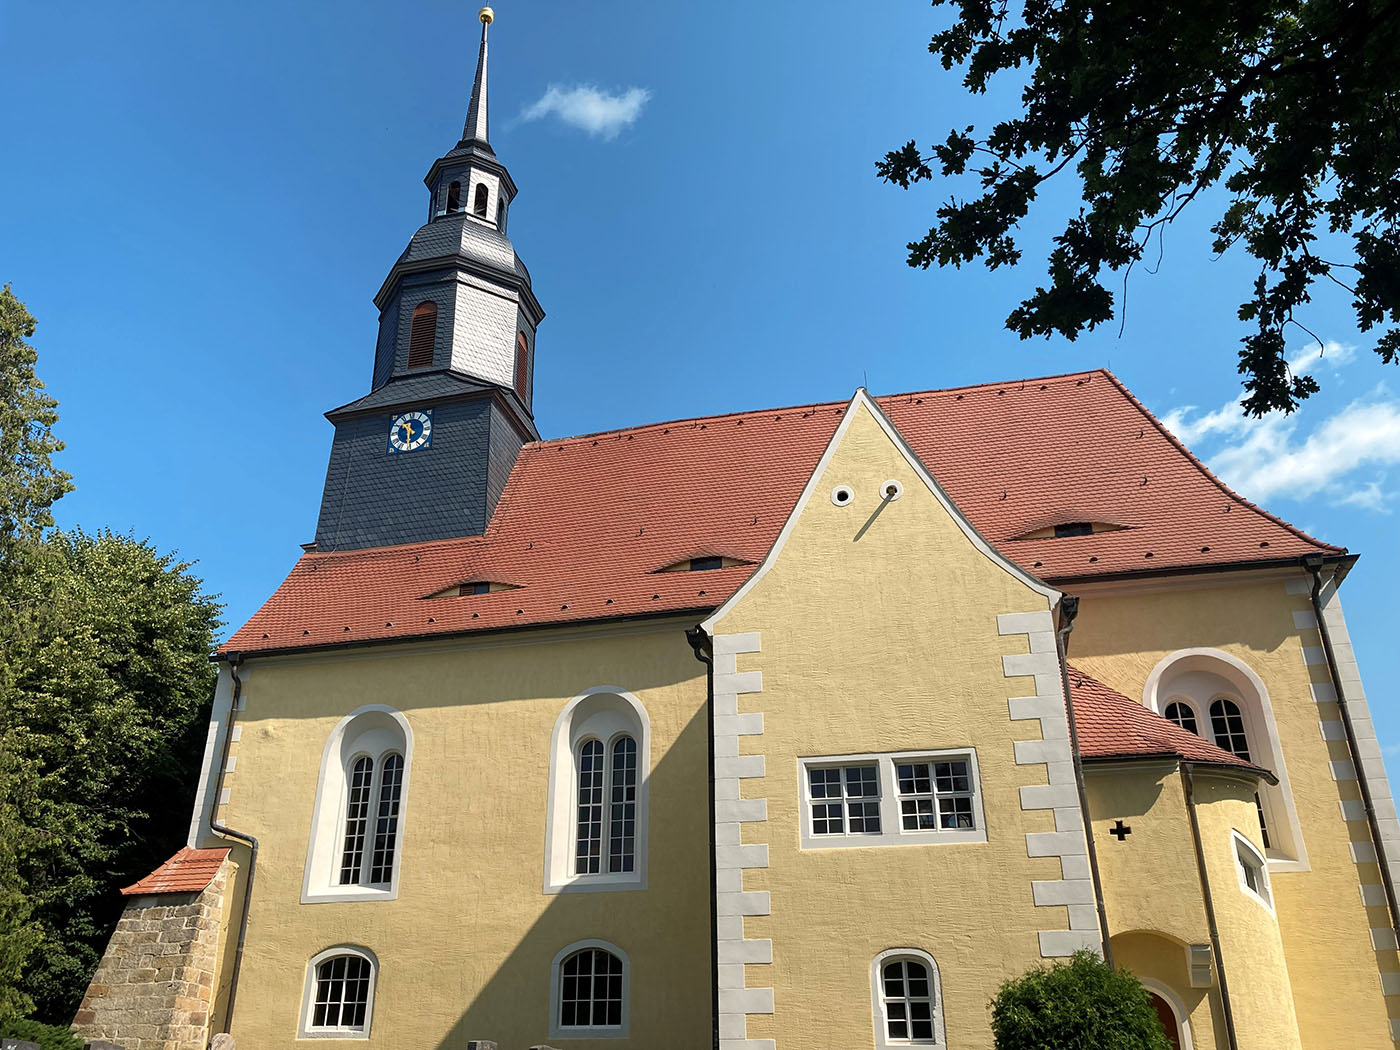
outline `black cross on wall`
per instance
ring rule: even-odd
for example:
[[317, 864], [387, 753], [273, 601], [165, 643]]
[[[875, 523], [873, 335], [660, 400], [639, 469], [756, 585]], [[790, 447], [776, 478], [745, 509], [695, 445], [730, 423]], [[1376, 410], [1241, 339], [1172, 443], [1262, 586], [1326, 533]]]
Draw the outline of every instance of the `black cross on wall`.
[[1114, 836], [1121, 842], [1132, 832], [1131, 826], [1124, 824], [1121, 819], [1116, 821], [1114, 826], [1109, 829], [1109, 833]]

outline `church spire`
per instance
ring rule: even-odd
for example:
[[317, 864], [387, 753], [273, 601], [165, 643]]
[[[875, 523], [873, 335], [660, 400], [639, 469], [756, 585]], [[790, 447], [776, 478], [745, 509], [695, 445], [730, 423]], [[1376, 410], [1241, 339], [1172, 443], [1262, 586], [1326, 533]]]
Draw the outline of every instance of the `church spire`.
[[488, 43], [488, 28], [494, 19], [492, 7], [484, 6], [479, 13], [482, 29], [477, 68], [462, 137], [462, 144], [475, 141], [489, 147], [488, 124], [487, 77]]

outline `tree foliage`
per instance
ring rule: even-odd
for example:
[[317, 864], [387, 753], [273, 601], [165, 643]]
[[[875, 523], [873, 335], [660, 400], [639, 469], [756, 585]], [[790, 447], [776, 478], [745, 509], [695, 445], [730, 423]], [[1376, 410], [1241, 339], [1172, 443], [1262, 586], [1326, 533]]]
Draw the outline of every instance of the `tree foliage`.
[[34, 334], [35, 320], [6, 284], [0, 291], [0, 1023], [33, 1005], [19, 988], [20, 975], [41, 937], [31, 918], [31, 903], [21, 871], [21, 860], [35, 835], [24, 816], [30, 808], [32, 785], [15, 750], [12, 696], [19, 658], [48, 610], [45, 602], [36, 599], [32, 580], [44, 555], [43, 534], [53, 523], [50, 507], [71, 487], [70, 476], [53, 466], [53, 456], [64, 447], [52, 431], [57, 419], [57, 403], [45, 393], [36, 373], [37, 354], [26, 340]]
[[1361, 331], [1378, 329], [1373, 348], [1386, 363], [1400, 361], [1400, 62], [1400, 0], [1192, 0], [1166, 5], [1124, 0], [1023, 0], [1017, 13], [1009, 0], [932, 0], [956, 7], [956, 20], [929, 43], [945, 69], [963, 67], [966, 90], [981, 95], [998, 73], [1025, 80], [1020, 109], [982, 133], [969, 125], [923, 153], [912, 140], [877, 163], [878, 175], [905, 188], [936, 175], [976, 177], [980, 194], [939, 206], [936, 225], [908, 247], [910, 266], [960, 265], [980, 257], [992, 269], [1020, 261], [1015, 232], [1050, 179], [1070, 168], [1081, 182], [1083, 205], [1066, 222], [1048, 257], [1049, 280], [1013, 309], [1005, 324], [1023, 338], [1058, 333], [1070, 339], [1112, 318], [1118, 303], [1106, 282], [1112, 273], [1128, 274], [1191, 203], [1219, 184], [1224, 205], [1212, 227], [1216, 254], [1241, 248], [1256, 260], [1258, 271], [1238, 316], [1250, 325], [1238, 356], [1248, 414], [1292, 410], [1319, 387], [1311, 376], [1290, 374], [1284, 355], [1286, 339], [1319, 280], [1336, 284], [1349, 293]]
[[1081, 950], [1069, 962], [1038, 968], [1003, 984], [991, 1004], [993, 1036], [997, 1050], [1172, 1050], [1144, 986], [1129, 972], [1110, 968], [1097, 954]]
[[209, 659], [222, 611], [186, 563], [124, 535], [53, 532], [45, 541], [51, 553], [31, 579], [32, 598], [46, 600], [51, 610], [19, 658], [12, 699], [11, 746], [22, 768], [28, 791], [26, 821], [34, 834], [19, 862], [42, 940], [26, 967], [22, 985], [41, 1019], [62, 1024], [71, 1019], [121, 907], [115, 889], [146, 874], [183, 844], [216, 677]]

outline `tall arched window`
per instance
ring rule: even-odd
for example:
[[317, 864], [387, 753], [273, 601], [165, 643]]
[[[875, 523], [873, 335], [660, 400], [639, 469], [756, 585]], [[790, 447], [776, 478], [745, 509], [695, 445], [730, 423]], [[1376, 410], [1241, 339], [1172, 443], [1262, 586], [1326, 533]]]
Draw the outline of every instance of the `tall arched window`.
[[872, 1002], [876, 1032], [876, 1046], [880, 1049], [905, 1046], [939, 1047], [945, 1044], [938, 968], [932, 957], [919, 949], [891, 949], [877, 956], [872, 967]]
[[425, 368], [433, 365], [437, 311], [437, 304], [431, 301], [425, 301], [415, 307], [412, 316], [407, 367], [411, 369]]
[[529, 345], [524, 332], [517, 332], [517, 337], [514, 376], [514, 388], [522, 401], [528, 401], [529, 359]]
[[364, 1039], [369, 1037], [378, 965], [375, 956], [366, 949], [350, 946], [341, 946], [321, 952], [310, 961], [308, 966], [299, 1038], [331, 1038]]
[[[633, 737], [625, 733], [615, 737], [606, 748], [596, 737], [582, 741], [577, 748], [577, 805], [575, 835], [575, 875], [585, 875], [602, 873], [621, 874], [633, 871], [635, 864], [637, 745]], [[608, 843], [606, 866], [603, 859], [603, 843]]]
[[480, 217], [484, 218], [488, 216], [489, 194], [489, 189], [485, 183], [478, 183], [475, 190], [474, 203], [473, 209], [475, 214]]
[[551, 742], [545, 876], [545, 892], [580, 890], [644, 888], [647, 868], [647, 788], [649, 765], [649, 722], [639, 700], [614, 686], [589, 690], [569, 703], [557, 720]]
[[343, 720], [332, 734], [323, 753], [303, 887], [303, 901], [391, 899], [396, 896], [412, 740], [406, 718], [385, 706], [365, 707]]
[[1237, 656], [1214, 648], [1181, 649], [1162, 659], [1148, 676], [1143, 696], [1144, 704], [1176, 722], [1185, 707], [1194, 718], [1196, 732], [1239, 760], [1271, 771], [1278, 783], [1261, 783], [1254, 799], [1271, 870], [1307, 870], [1308, 860], [1267, 688], [1258, 674]]
[[459, 181], [454, 181], [449, 184], [446, 206], [446, 213], [450, 215], [458, 213], [461, 209], [461, 185]]
[[625, 1037], [628, 1029], [630, 967], [626, 953], [606, 941], [587, 940], [568, 946], [556, 956], [552, 966], [550, 1036], [558, 1038], [571, 1037]]
[[1167, 705], [1163, 712], [1164, 717], [1190, 732], [1200, 735], [1198, 723], [1195, 712], [1191, 706], [1184, 701], [1174, 700]]
[[506, 206], [503, 196], [498, 202], [496, 217], [496, 223], [499, 231], [503, 234], [506, 232]]

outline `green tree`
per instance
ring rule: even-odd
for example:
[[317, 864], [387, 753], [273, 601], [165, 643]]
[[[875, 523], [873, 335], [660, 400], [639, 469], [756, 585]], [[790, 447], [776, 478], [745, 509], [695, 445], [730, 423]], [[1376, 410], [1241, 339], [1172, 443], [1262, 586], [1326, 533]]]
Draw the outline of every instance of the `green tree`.
[[47, 611], [47, 603], [35, 601], [34, 576], [46, 553], [42, 540], [45, 530], [53, 525], [51, 505], [72, 487], [69, 475], [53, 466], [53, 456], [64, 447], [52, 432], [57, 419], [57, 403], [47, 395], [36, 373], [37, 354], [26, 341], [35, 331], [35, 320], [6, 284], [0, 291], [0, 1023], [32, 1006], [19, 987], [20, 976], [41, 935], [31, 916], [31, 903], [21, 871], [21, 859], [36, 837], [24, 816], [32, 806], [32, 772], [15, 749], [12, 697], [17, 662]]
[[1112, 969], [1095, 953], [1081, 950], [1065, 963], [1034, 969], [1023, 976], [1004, 983], [991, 1004], [993, 1034], [997, 1050], [1172, 1050], [1144, 986], [1130, 972]]
[[1250, 325], [1239, 354], [1247, 414], [1292, 410], [1319, 387], [1310, 375], [1291, 375], [1285, 360], [1285, 337], [1312, 293], [1322, 279], [1349, 293], [1361, 331], [1387, 325], [1372, 347], [1386, 363], [1400, 361], [1400, 62], [1400, 0], [1193, 0], [1167, 5], [1125, 0], [1023, 0], [1018, 13], [1009, 0], [932, 0], [957, 8], [952, 25], [934, 35], [929, 47], [947, 69], [962, 67], [964, 88], [981, 95], [998, 73], [1023, 85], [1019, 104], [983, 134], [970, 125], [925, 152], [912, 140], [877, 163], [878, 175], [903, 187], [941, 175], [976, 177], [979, 195], [942, 204], [927, 235], [908, 245], [910, 266], [960, 265], [980, 257], [992, 269], [1020, 260], [1015, 232], [1052, 179], [1068, 169], [1078, 178], [1083, 204], [1068, 217], [1048, 256], [1049, 286], [1038, 287], [1011, 312], [1005, 324], [1023, 338], [1058, 333], [1070, 339], [1114, 317], [1116, 297], [1105, 281], [1158, 251], [1164, 230], [1202, 196], [1220, 204], [1212, 229], [1217, 255], [1241, 246], [1259, 265], [1238, 317]]
[[50, 610], [16, 659], [10, 744], [31, 775], [26, 820], [34, 835], [18, 861], [43, 942], [26, 965], [21, 986], [41, 1020], [64, 1025], [71, 1019], [122, 905], [114, 890], [142, 876], [183, 845], [216, 675], [209, 661], [222, 610], [185, 563], [145, 542], [108, 532], [52, 532], [44, 542], [50, 554], [28, 578], [28, 600], [47, 603]]

